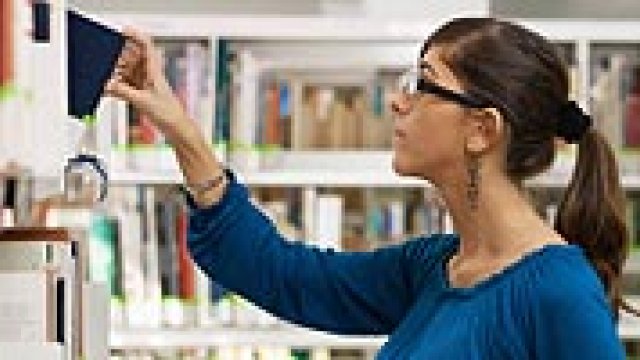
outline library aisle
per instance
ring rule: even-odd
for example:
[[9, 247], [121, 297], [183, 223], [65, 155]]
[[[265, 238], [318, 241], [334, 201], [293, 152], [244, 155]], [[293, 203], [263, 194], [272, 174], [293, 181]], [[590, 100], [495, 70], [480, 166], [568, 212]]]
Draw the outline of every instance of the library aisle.
[[[197, 1], [0, 0], [0, 346], [0, 359], [75, 360], [182, 360], [373, 360], [390, 335], [341, 335], [314, 330], [283, 320], [230, 289], [193, 261], [188, 244], [190, 210], [174, 145], [155, 126], [149, 115], [116, 98], [104, 96], [101, 89], [126, 45], [120, 33], [127, 25], [149, 35], [158, 49], [167, 82], [211, 151], [247, 187], [250, 201], [291, 245], [305, 243], [323, 253], [358, 253], [399, 246], [419, 237], [457, 232], [443, 197], [428, 181], [397, 175], [393, 169], [394, 112], [389, 104], [405, 74], [415, 66], [423, 40], [449, 19], [462, 16], [519, 16], [505, 12], [505, 1], [460, 1], [448, 6], [436, 1], [401, 0], [386, 16], [388, 4], [374, 0], [239, 1], [223, 5]], [[622, 270], [621, 292], [630, 304], [640, 304], [640, 20], [602, 19], [582, 20], [550, 16], [512, 20], [550, 39], [569, 71], [569, 97], [593, 116], [594, 125], [615, 149], [626, 206], [624, 215], [629, 238], [629, 256]], [[541, 218], [552, 226], [574, 169], [577, 151], [572, 144], [560, 148], [550, 169], [523, 184]], [[640, 319], [623, 313], [616, 332], [629, 359], [640, 359]], [[430, 6], [429, 16], [416, 16], [412, 8]], [[259, 276], [250, 272], [234, 276]]]

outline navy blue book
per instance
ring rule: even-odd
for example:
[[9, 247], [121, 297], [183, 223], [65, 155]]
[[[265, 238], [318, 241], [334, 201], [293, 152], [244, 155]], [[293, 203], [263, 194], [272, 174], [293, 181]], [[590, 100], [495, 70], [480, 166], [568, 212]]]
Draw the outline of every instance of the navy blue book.
[[87, 18], [72, 10], [67, 10], [68, 65], [68, 107], [69, 115], [81, 119], [93, 118], [105, 85], [112, 73], [119, 56], [125, 45], [125, 37], [117, 31]]

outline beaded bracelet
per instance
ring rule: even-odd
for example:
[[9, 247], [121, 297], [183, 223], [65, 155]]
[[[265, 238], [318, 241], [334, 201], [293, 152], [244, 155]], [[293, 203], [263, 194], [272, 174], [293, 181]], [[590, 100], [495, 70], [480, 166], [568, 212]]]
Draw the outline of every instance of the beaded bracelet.
[[184, 185], [193, 192], [200, 194], [209, 190], [217, 187], [221, 185], [226, 175], [224, 172], [215, 177], [204, 181], [199, 183], [188, 184]]

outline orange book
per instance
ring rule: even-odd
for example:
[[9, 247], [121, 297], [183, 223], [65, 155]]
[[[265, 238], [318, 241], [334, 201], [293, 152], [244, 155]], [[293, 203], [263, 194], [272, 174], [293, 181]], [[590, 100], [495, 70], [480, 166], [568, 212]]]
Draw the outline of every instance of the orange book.
[[278, 145], [282, 144], [280, 122], [280, 107], [279, 90], [278, 85], [274, 83], [269, 86], [266, 91], [265, 98], [266, 105], [265, 108], [264, 140], [264, 144], [269, 145]]
[[14, 45], [13, 40], [13, 0], [2, 0], [0, 3], [0, 88], [10, 84], [13, 78], [14, 72], [13, 64], [14, 56], [13, 49]]
[[187, 215], [185, 209], [181, 209], [178, 214], [176, 223], [177, 229], [178, 253], [180, 293], [180, 299], [193, 299], [196, 293], [195, 286], [195, 281], [194, 264], [188, 253], [187, 244]]

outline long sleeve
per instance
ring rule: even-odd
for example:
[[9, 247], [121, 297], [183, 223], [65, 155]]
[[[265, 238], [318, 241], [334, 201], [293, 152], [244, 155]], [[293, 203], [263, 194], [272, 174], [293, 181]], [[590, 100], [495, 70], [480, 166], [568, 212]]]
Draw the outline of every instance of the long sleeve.
[[[584, 274], [568, 271], [558, 276], [551, 286], [544, 286], [539, 294], [539, 299], [535, 314], [536, 322], [535, 330], [536, 348], [536, 359], [619, 360], [624, 359], [624, 353], [622, 345], [616, 334], [616, 326], [610, 309], [597, 280], [586, 280]], [[597, 275], [589, 274], [592, 278]]]
[[250, 203], [246, 187], [236, 181], [232, 173], [228, 171], [231, 181], [221, 201], [210, 208], [198, 209], [187, 194], [187, 200], [190, 210], [188, 245], [195, 262], [212, 278], [227, 288], [245, 297], [257, 305], [283, 319], [312, 328], [344, 334], [388, 334], [396, 327], [406, 314], [415, 299], [421, 264], [415, 260], [418, 245], [425, 240], [414, 240], [402, 245], [393, 246], [370, 252], [337, 252], [320, 249], [284, 239], [265, 215]]

